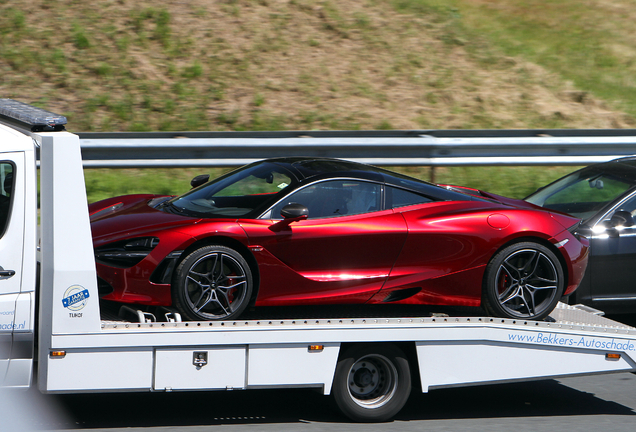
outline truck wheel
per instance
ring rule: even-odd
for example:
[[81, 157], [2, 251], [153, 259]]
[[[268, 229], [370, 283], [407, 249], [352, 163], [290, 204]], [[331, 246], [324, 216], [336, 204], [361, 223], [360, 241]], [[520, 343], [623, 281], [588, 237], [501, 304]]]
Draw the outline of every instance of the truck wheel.
[[561, 264], [555, 254], [546, 247], [540, 244], [532, 242], [521, 242], [509, 246], [502, 250], [494, 256], [486, 268], [482, 300], [482, 305], [488, 314], [504, 318], [541, 320], [548, 316], [562, 296], [564, 288], [564, 277]]
[[389, 420], [400, 411], [408, 399], [411, 388], [411, 376], [408, 362], [403, 352], [393, 345], [356, 345], [347, 350], [342, 356], [337, 365], [332, 391], [336, 404], [343, 413], [354, 421], [363, 422], [379, 422]]
[[191, 320], [214, 320], [233, 319], [239, 316], [245, 309], [250, 301], [253, 285], [250, 267], [240, 253], [228, 247], [217, 245], [212, 245], [199, 248], [187, 256], [179, 265], [176, 270], [172, 286], [172, 295], [174, 304], [181, 313]]

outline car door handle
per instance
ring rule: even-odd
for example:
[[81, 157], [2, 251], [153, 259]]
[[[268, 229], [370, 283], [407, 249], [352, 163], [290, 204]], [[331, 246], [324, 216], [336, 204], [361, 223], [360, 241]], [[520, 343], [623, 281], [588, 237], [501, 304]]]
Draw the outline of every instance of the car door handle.
[[15, 271], [13, 270], [0, 270], [0, 277], [11, 277], [15, 275]]

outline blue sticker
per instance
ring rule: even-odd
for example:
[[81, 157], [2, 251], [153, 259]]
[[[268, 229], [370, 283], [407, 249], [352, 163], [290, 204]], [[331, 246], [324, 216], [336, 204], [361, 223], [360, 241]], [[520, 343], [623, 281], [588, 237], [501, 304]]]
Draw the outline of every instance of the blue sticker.
[[72, 311], [78, 311], [82, 309], [86, 306], [87, 301], [89, 297], [89, 291], [81, 286], [79, 285], [74, 285], [67, 289], [62, 300], [64, 307]]

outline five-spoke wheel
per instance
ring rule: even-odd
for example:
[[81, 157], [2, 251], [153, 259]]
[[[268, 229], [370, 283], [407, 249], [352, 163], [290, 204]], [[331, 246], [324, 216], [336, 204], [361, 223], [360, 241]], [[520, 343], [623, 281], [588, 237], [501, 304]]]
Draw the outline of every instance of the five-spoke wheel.
[[491, 315], [507, 318], [542, 319], [548, 316], [562, 296], [564, 288], [564, 278], [561, 264], [555, 254], [548, 248], [540, 244], [532, 242], [522, 242], [508, 246], [495, 255], [488, 265], [486, 270], [482, 302], [485, 309]]
[[177, 268], [173, 282], [173, 302], [182, 314], [192, 320], [218, 320], [235, 318], [245, 310], [251, 298], [253, 281], [250, 267], [241, 254], [230, 248], [218, 245], [213, 245], [200, 248], [191, 253], [181, 262]]

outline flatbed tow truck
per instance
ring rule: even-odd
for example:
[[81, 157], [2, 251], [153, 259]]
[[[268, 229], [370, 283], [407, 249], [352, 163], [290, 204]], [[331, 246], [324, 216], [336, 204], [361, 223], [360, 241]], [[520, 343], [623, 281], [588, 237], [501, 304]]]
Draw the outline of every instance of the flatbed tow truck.
[[[399, 412], [413, 388], [426, 392], [439, 388], [594, 374], [636, 371], [636, 329], [610, 320], [586, 308], [560, 303], [547, 320], [539, 322], [476, 316], [374, 317], [257, 319], [229, 321], [182, 322], [172, 313], [162, 322], [139, 311], [139, 323], [106, 316], [100, 308], [79, 140], [75, 135], [64, 130], [66, 118], [10, 99], [0, 99], [0, 330], [0, 385], [9, 388], [28, 388], [35, 384], [42, 393], [161, 392], [313, 387], [334, 398], [341, 411], [355, 421], [387, 421]], [[38, 158], [40, 162], [39, 196], [37, 169]]]

